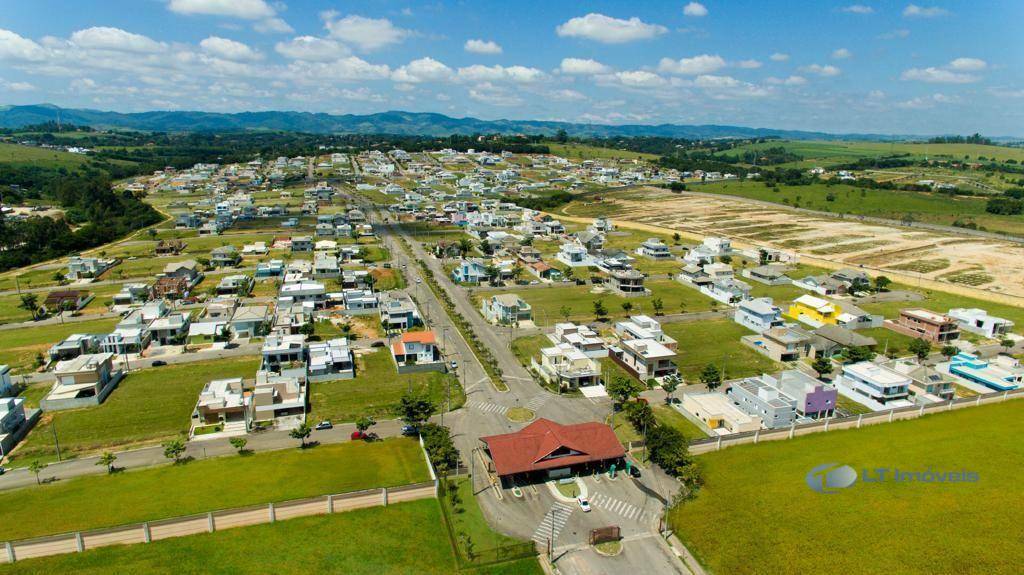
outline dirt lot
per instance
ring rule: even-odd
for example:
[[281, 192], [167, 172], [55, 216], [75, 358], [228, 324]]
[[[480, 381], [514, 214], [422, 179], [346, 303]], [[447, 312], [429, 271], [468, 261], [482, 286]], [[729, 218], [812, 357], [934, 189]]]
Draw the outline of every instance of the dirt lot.
[[661, 189], [649, 189], [641, 195], [634, 190], [620, 197], [611, 193], [598, 203], [586, 205], [572, 204], [565, 211], [567, 215], [591, 216], [603, 213], [617, 220], [634, 222], [700, 235], [722, 235], [746, 244], [766, 245], [796, 252], [802, 256], [854, 267], [860, 266], [897, 273], [917, 279], [934, 281], [1020, 297], [1024, 297], [1024, 246], [1004, 241], [878, 225], [816, 216], [751, 204], [733, 199], [676, 194]]

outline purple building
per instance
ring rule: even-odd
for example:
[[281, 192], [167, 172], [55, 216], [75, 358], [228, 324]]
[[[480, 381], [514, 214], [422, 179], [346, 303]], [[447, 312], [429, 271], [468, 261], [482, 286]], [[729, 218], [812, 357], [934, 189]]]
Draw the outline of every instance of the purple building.
[[766, 384], [779, 390], [782, 394], [797, 401], [796, 410], [799, 416], [815, 419], [832, 416], [836, 405], [838, 393], [833, 385], [826, 383], [797, 370], [788, 370], [780, 373], [776, 376], [762, 375], [762, 381]]

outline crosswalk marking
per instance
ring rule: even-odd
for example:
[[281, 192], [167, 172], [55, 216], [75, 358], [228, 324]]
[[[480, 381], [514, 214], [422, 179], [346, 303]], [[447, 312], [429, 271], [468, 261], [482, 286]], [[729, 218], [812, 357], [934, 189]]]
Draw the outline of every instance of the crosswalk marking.
[[525, 404], [526, 408], [532, 411], [536, 411], [545, 404], [548, 399], [546, 395], [541, 394], [533, 397]]
[[479, 410], [485, 413], [491, 413], [503, 415], [507, 411], [507, 407], [492, 403], [474, 400], [466, 403], [469, 408]]
[[648, 512], [627, 502], [598, 493], [594, 495], [590, 498], [593, 505], [622, 516], [629, 520], [645, 521], [654, 516]]
[[573, 511], [574, 508], [555, 502], [545, 515], [543, 519], [536, 529], [532, 537], [534, 541], [540, 544], [545, 544], [549, 538], [552, 538], [552, 544], [556, 541], [562, 529]]

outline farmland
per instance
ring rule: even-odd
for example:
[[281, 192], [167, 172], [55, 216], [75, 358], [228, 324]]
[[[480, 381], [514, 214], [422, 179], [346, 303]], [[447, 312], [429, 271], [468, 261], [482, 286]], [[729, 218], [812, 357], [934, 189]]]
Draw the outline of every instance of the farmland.
[[[820, 571], [825, 560], [829, 573], [1017, 573], [1024, 554], [1015, 474], [1024, 464], [1024, 445], [1005, 440], [1024, 432], [1019, 400], [867, 428], [810, 435], [787, 441], [736, 447], [698, 457], [707, 482], [694, 501], [682, 503], [670, 512], [670, 520], [680, 538], [705, 566], [715, 573], [758, 574], [793, 574]], [[806, 486], [804, 477], [814, 466], [830, 462], [846, 463], [855, 469], [898, 468], [902, 470], [973, 471], [981, 478], [977, 483], [937, 483], [893, 482], [860, 484], [823, 496]], [[878, 541], [900, 541], [898, 547], [879, 549]], [[835, 550], [823, 557], [821, 549]]]
[[735, 155], [745, 151], [781, 147], [792, 153], [803, 157], [804, 161], [785, 164], [783, 166], [808, 167], [818, 165], [826, 167], [832, 165], [851, 162], [859, 159], [898, 154], [908, 154], [917, 159], [929, 158], [934, 159], [966, 160], [977, 161], [983, 157], [990, 160], [1003, 161], [1009, 160], [1024, 161], [1024, 149], [976, 144], [934, 144], [895, 142], [866, 142], [802, 141], [769, 141], [761, 143], [744, 145], [718, 153], [718, 155]]

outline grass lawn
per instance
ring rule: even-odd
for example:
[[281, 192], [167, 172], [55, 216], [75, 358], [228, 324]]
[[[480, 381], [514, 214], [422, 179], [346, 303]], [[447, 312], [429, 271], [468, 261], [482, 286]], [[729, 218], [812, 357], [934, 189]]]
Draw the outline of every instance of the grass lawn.
[[662, 324], [666, 334], [677, 340], [679, 350], [675, 360], [681, 374], [688, 383], [699, 382], [699, 375], [706, 365], [713, 363], [721, 369], [725, 380], [757, 375], [781, 369], [781, 365], [774, 362], [767, 357], [742, 344], [739, 340], [741, 336], [749, 335], [753, 333], [730, 319], [719, 320]]
[[656, 419], [660, 424], [675, 428], [679, 431], [689, 440], [698, 439], [706, 437], [706, 434], [698, 427], [677, 411], [671, 407], [663, 404], [652, 404], [652, 408]]
[[[710, 572], [735, 574], [870, 573], [928, 574], [937, 573], [1019, 574], [1024, 555], [1018, 470], [1024, 467], [1024, 442], [1007, 440], [1024, 434], [1024, 403], [1015, 401], [930, 415], [920, 419], [805, 436], [792, 440], [734, 447], [697, 457], [703, 466], [706, 483], [695, 500], [673, 508], [669, 516], [676, 533]], [[859, 482], [828, 496], [811, 491], [805, 483], [805, 475], [816, 466], [831, 462], [848, 464], [856, 470], [886, 468], [908, 471], [974, 471], [981, 479], [974, 483]], [[882, 549], [879, 544], [886, 541], [894, 543]]]
[[357, 377], [353, 379], [312, 383], [310, 393], [311, 413], [308, 420], [354, 421], [362, 415], [370, 415], [380, 419], [398, 417], [395, 408], [403, 394], [410, 386], [414, 389], [426, 389], [439, 410], [446, 397], [446, 380], [451, 382], [452, 409], [459, 407], [465, 402], [465, 396], [459, 383], [453, 376], [434, 372], [399, 375], [389, 352], [385, 350], [379, 350], [369, 354], [357, 356]]
[[922, 289], [902, 284], [892, 284], [889, 289], [919, 292], [926, 297], [922, 300], [910, 302], [857, 303], [855, 304], [867, 311], [884, 315], [888, 320], [898, 317], [900, 309], [919, 307], [928, 309], [940, 313], [948, 313], [949, 309], [960, 307], [985, 309], [992, 315], [1015, 321], [1014, 331], [1018, 333], [1024, 332], [1024, 308], [992, 302], [946, 292]]
[[56, 461], [52, 426], [56, 425], [62, 455], [65, 459], [112, 448], [122, 449], [132, 446], [155, 443], [188, 431], [191, 413], [202, 388], [209, 380], [230, 377], [253, 377], [258, 366], [258, 358], [232, 358], [140, 370], [128, 374], [102, 405], [87, 408], [46, 413], [11, 458], [13, 464], [19, 466], [27, 465], [33, 460]]
[[[284, 575], [315, 573], [344, 573], [353, 575], [448, 574], [457, 570], [450, 544], [441, 524], [441, 512], [435, 500], [421, 500], [322, 516], [298, 518], [267, 525], [230, 529], [213, 533], [164, 540], [146, 545], [104, 547], [84, 553], [21, 561], [16, 564], [0, 566], [0, 574], [78, 573], [84, 575], [116, 573], [140, 573], [175, 575], [186, 573], [228, 574], [233, 573], [274, 573]], [[534, 558], [466, 572], [496, 575], [530, 575], [543, 573]], [[288, 555], [303, 558], [299, 561], [282, 561], [281, 549], [288, 549]], [[410, 525], [421, 526], [415, 537], [408, 537]]]
[[882, 327], [880, 328], [862, 329], [857, 331], [858, 334], [875, 339], [877, 343], [875, 351], [880, 354], [887, 350], [890, 355], [905, 355], [908, 351], [910, 343], [914, 341], [913, 337], [903, 334]]
[[493, 531], [487, 523], [475, 498], [472, 481], [467, 477], [454, 479], [460, 503], [456, 506], [459, 511], [451, 514], [454, 529], [456, 533], [465, 533], [470, 539], [475, 550], [493, 549], [500, 546], [518, 543], [520, 540]]
[[545, 142], [544, 144], [548, 146], [551, 154], [571, 159], [581, 160], [586, 159], [638, 159], [657, 160], [659, 155], [607, 148], [574, 143], [567, 143]]
[[0, 364], [8, 364], [15, 373], [30, 371], [34, 364], [36, 355], [40, 352], [45, 356], [48, 349], [71, 334], [78, 333], [109, 333], [120, 319], [118, 318], [103, 319], [68, 323], [64, 324], [40, 325], [22, 329], [0, 330]]
[[17, 539], [41, 535], [105, 527], [275, 501], [281, 501], [383, 486], [399, 485], [429, 480], [429, 474], [418, 442], [408, 439], [393, 439], [374, 443], [351, 442], [300, 449], [288, 449], [243, 456], [226, 456], [109, 475], [86, 476], [41, 486], [1, 492], [0, 499], [6, 538]]
[[[661, 298], [663, 305], [663, 313], [678, 313], [683, 310], [687, 312], [704, 311], [712, 309], [712, 300], [698, 291], [671, 280], [654, 280], [645, 283], [652, 293], [650, 297], [624, 297], [610, 293], [598, 294], [591, 293], [592, 286], [562, 285], [546, 288], [477, 292], [474, 296], [475, 300], [500, 293], [517, 293], [533, 307], [534, 322], [539, 325], [551, 325], [565, 320], [560, 310], [564, 305], [569, 311], [569, 321], [590, 321], [594, 319], [593, 303], [598, 300], [602, 301], [610, 318], [615, 318], [642, 313], [654, 314], [651, 302], [654, 298]], [[629, 302], [633, 308], [628, 312], [621, 307], [624, 302]]]

